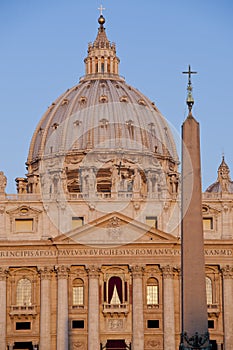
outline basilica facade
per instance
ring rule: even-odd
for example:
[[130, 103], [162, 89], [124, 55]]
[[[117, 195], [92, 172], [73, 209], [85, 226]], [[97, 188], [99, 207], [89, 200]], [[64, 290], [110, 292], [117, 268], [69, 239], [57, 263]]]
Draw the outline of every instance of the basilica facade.
[[[25, 178], [16, 178], [17, 194], [10, 195], [5, 192], [7, 180], [3, 172], [0, 173], [0, 350], [88, 350], [106, 349], [161, 350], [173, 350], [179, 347], [181, 327], [181, 257], [180, 224], [181, 220], [179, 159], [174, 135], [156, 105], [119, 75], [119, 59], [116, 54], [116, 45], [108, 40], [104, 26], [105, 20], [102, 15], [98, 18], [99, 26], [95, 41], [89, 44], [85, 65], [85, 74], [76, 86], [69, 89], [53, 102], [41, 119], [32, 137], [27, 162], [27, 173]], [[233, 184], [228, 166], [223, 158], [218, 170], [217, 179], [202, 195], [202, 203], [206, 272], [206, 300], [208, 312], [208, 326], [213, 350], [233, 350]], [[194, 189], [190, 183], [190, 194]]]

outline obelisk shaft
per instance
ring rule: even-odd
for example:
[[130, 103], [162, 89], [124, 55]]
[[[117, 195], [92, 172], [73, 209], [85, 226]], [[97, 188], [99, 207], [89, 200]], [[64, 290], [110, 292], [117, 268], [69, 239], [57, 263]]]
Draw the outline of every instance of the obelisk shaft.
[[189, 338], [197, 333], [204, 336], [208, 331], [208, 325], [205, 278], [204, 245], [203, 233], [202, 210], [201, 170], [200, 153], [200, 138], [199, 125], [190, 112], [182, 127], [182, 137], [183, 141], [182, 154], [182, 241], [182, 333], [186, 332]]

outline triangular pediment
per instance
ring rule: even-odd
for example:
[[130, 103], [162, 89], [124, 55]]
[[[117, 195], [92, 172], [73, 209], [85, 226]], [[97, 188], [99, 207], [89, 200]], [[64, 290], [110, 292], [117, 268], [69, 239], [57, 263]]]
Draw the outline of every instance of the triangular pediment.
[[41, 210], [25, 205], [22, 205], [15, 208], [8, 210], [7, 213], [8, 214], [12, 216], [36, 216], [42, 212]]
[[203, 216], [210, 215], [218, 215], [221, 211], [219, 209], [215, 208], [212, 206], [205, 204], [203, 204], [202, 209]]
[[176, 241], [176, 237], [147, 225], [118, 212], [114, 212], [106, 215], [91, 222], [68, 232], [55, 238], [53, 242], [60, 243], [75, 243], [87, 245], [108, 245], [113, 246], [134, 243], [162, 242], [169, 241], [173, 242]]

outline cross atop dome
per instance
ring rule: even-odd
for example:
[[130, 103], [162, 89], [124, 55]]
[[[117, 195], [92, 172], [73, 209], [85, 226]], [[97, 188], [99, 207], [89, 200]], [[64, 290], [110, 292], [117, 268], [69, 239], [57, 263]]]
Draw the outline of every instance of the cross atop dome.
[[102, 6], [102, 3], [98, 9], [100, 12], [100, 16], [104, 15], [103, 14], [103, 11], [107, 9]]

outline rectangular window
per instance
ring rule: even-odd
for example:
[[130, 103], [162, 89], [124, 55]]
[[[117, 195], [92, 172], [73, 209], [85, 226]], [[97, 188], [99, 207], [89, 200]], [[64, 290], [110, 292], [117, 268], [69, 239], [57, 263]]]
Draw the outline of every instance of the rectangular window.
[[157, 228], [157, 217], [155, 216], [146, 216], [146, 224], [151, 227], [154, 228], [158, 229]]
[[16, 322], [16, 330], [30, 330], [31, 328], [31, 322]]
[[214, 329], [214, 320], [208, 320], [208, 328], [210, 329]]
[[147, 328], [159, 328], [159, 320], [147, 320]]
[[203, 218], [203, 229], [206, 230], [213, 230], [213, 218]]
[[84, 218], [82, 217], [72, 217], [72, 229], [74, 229], [80, 227], [84, 225]]
[[82, 305], [84, 304], [83, 287], [84, 286], [74, 286], [73, 289], [73, 305], [75, 306]]
[[84, 320], [72, 320], [72, 329], [83, 329], [84, 327]]
[[158, 304], [158, 285], [148, 285], [147, 288], [147, 305], [154, 305]]
[[32, 232], [33, 230], [33, 219], [31, 218], [22, 218], [18, 219], [15, 219], [15, 231], [18, 232]]

